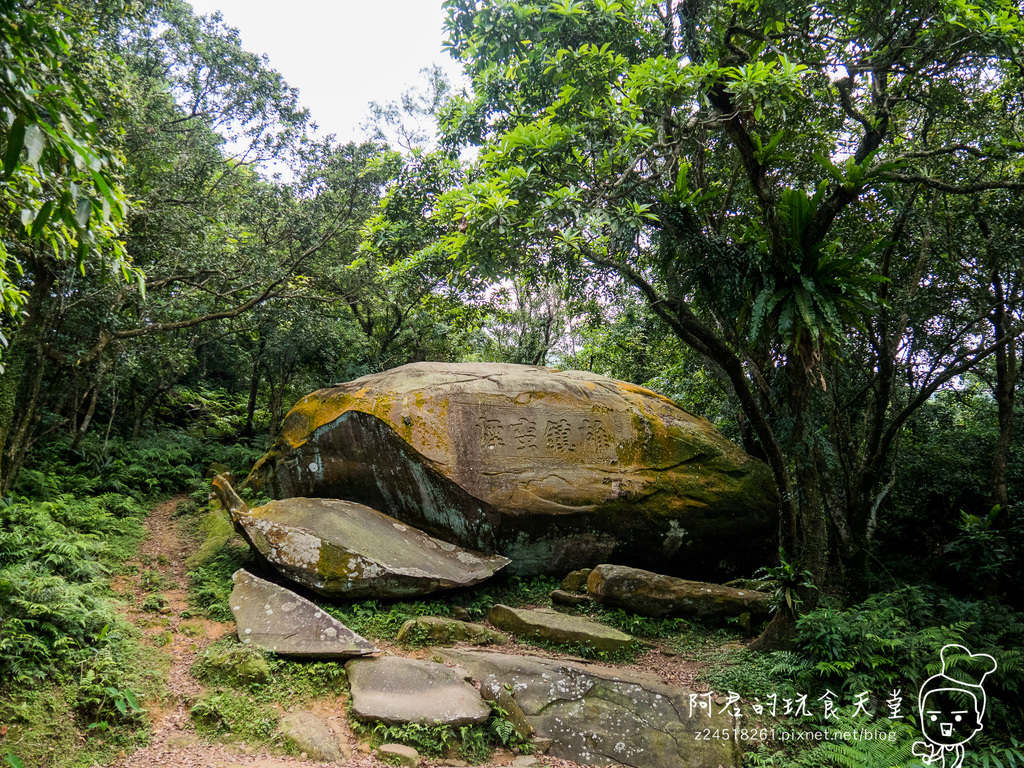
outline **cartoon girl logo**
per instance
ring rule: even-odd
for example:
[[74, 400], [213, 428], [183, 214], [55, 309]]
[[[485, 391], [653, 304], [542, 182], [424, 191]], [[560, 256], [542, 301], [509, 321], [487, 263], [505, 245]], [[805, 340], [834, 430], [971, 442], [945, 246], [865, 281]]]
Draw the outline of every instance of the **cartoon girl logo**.
[[[921, 727], [926, 740], [913, 743], [912, 753], [923, 760], [924, 764], [938, 768], [961, 768], [965, 757], [965, 744], [983, 728], [982, 720], [986, 704], [985, 692], [982, 687], [985, 677], [997, 668], [997, 661], [989, 654], [972, 654], [965, 646], [950, 643], [940, 650], [942, 670], [926, 680], [919, 690], [919, 707]], [[956, 677], [952, 677], [953, 665], [958, 662], [967, 662], [956, 667]]]

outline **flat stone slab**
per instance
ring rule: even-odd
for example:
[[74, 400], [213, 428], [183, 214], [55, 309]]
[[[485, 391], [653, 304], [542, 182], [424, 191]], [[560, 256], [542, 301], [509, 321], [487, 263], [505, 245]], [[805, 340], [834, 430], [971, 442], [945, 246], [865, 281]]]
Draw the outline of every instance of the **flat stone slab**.
[[730, 768], [741, 763], [739, 746], [732, 739], [695, 739], [695, 733], [731, 732], [736, 721], [713, 702], [686, 689], [666, 684], [656, 675], [531, 656], [512, 655], [473, 649], [445, 649], [438, 651], [445, 660], [465, 668], [481, 686], [481, 694], [490, 700], [501, 701], [501, 696], [511, 696], [539, 739], [551, 739], [550, 755], [589, 765], [620, 764], [637, 768]]
[[549, 596], [553, 604], [575, 607], [592, 602], [588, 594], [577, 594], [560, 589], [551, 591]]
[[337, 738], [325, 720], [310, 712], [301, 711], [285, 714], [281, 720], [280, 727], [283, 735], [294, 743], [298, 750], [307, 754], [310, 759], [323, 762], [338, 763], [345, 761], [346, 756], [340, 747]]
[[214, 481], [215, 488], [238, 530], [254, 549], [282, 575], [330, 598], [399, 598], [422, 595], [442, 590], [470, 586], [487, 579], [511, 561], [499, 555], [481, 555], [436, 538], [365, 505], [336, 499], [294, 498], [280, 500], [249, 510], [220, 475]]
[[432, 644], [450, 645], [460, 641], [475, 645], [503, 644], [508, 641], [506, 636], [483, 625], [444, 617], [428, 616], [421, 616], [406, 621], [400, 629], [396, 639], [401, 643], [412, 642], [428, 642]]
[[352, 712], [356, 717], [366, 720], [374, 720], [393, 725], [409, 723], [428, 725], [439, 724], [457, 726], [483, 722], [490, 716], [491, 708], [483, 701], [478, 690], [454, 669], [434, 662], [397, 657], [384, 657], [375, 659], [353, 659], [345, 665], [351, 689]]
[[241, 568], [233, 576], [234, 587], [230, 597], [230, 603], [235, 619], [239, 638], [243, 643], [252, 644], [283, 655], [342, 658], [372, 654], [379, 651], [372, 644], [310, 601], [284, 588], [253, 575]]
[[621, 608], [636, 614], [654, 617], [672, 616], [703, 619], [719, 620], [748, 613], [757, 618], [767, 617], [770, 613], [771, 596], [767, 593], [681, 579], [627, 566], [603, 564], [592, 570], [587, 583], [588, 594], [598, 603]]
[[495, 626], [523, 638], [538, 639], [561, 645], [583, 644], [597, 651], [616, 651], [629, 647], [633, 642], [633, 638], [623, 632], [583, 617], [569, 615], [548, 609], [517, 609], [501, 604], [495, 604], [487, 617]]

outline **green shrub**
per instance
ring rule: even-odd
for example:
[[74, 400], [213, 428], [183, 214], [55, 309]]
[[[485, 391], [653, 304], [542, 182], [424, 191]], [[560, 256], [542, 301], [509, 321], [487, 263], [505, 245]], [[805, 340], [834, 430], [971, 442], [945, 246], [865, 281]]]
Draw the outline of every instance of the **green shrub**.
[[940, 670], [940, 648], [954, 642], [965, 646], [974, 653], [990, 653], [998, 662], [998, 672], [987, 679], [986, 735], [1011, 735], [1019, 733], [1022, 726], [1024, 675], [1024, 616], [996, 602], [960, 600], [932, 587], [910, 586], [877, 595], [847, 610], [819, 609], [798, 619], [797, 651], [808, 661], [805, 669], [797, 674], [798, 685], [809, 692], [827, 689], [850, 696], [862, 691], [870, 691], [876, 706], [892, 691], [915, 692], [926, 679]]
[[191, 707], [190, 714], [200, 731], [217, 735], [229, 733], [240, 739], [268, 742], [275, 737], [280, 717], [271, 705], [257, 703], [246, 692], [233, 690], [217, 690], [205, 694]]

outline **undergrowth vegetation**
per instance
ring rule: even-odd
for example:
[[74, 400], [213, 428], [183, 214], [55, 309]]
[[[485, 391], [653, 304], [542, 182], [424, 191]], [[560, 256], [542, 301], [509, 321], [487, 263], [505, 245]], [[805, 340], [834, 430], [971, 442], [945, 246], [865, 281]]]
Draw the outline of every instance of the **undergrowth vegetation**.
[[[4, 764], [50, 766], [90, 765], [112, 751], [145, 740], [148, 727], [139, 702], [159, 690], [158, 672], [147, 672], [148, 665], [138, 663], [149, 653], [136, 630], [120, 617], [110, 593], [109, 581], [137, 551], [144, 532], [141, 522], [155, 499], [183, 490], [206, 494], [203, 472], [213, 459], [240, 473], [247, 470], [256, 452], [242, 445], [221, 447], [179, 431], [166, 431], [139, 441], [86, 439], [73, 451], [70, 442], [52, 441], [20, 475], [12, 495], [0, 500], [0, 725], [0, 759]], [[139, 576], [143, 587], [150, 592], [140, 607], [157, 612], [166, 608], [158, 572], [149, 570]], [[223, 618], [227, 598], [222, 595], [219, 614], [213, 596], [207, 595], [201, 609]]]
[[[16, 752], [0, 742], [0, 755], [5, 749], [28, 765], [49, 765], [54, 745], [79, 747], [75, 729], [90, 742], [101, 742], [109, 747], [128, 745], [145, 736], [145, 726], [138, 700], [155, 685], [135, 662], [142, 653], [136, 631], [120, 618], [106, 591], [107, 577], [133, 554], [141, 538], [144, 507], [135, 498], [110, 492], [86, 500], [62, 493], [48, 501], [19, 500], [0, 507], [0, 722], [7, 724], [6, 744], [17, 744]], [[42, 725], [47, 739], [24, 737]], [[50, 687], [59, 684], [57, 695]]]
[[[205, 544], [188, 559], [189, 608], [180, 617], [230, 621], [231, 575], [240, 568], [260, 570], [250, 551], [235, 538], [227, 516], [209, 504], [208, 466], [215, 461], [241, 476], [259, 452], [242, 444], [226, 446], [174, 429], [140, 441], [85, 439], [74, 451], [51, 444], [34, 465], [23, 472], [13, 495], [0, 502], [0, 726], [0, 764], [68, 768], [92, 764], [145, 739], [148, 728], [139, 703], [159, 693], [161, 673], [138, 661], [171, 637], [167, 632], [143, 644], [139, 632], [119, 618], [108, 584], [135, 554], [143, 534], [141, 522], [154, 501], [173, 492], [188, 494], [176, 513], [176, 523]], [[902, 495], [900, 510], [880, 533], [879, 562], [889, 581], [861, 601], [842, 603], [842, 595], [824, 595], [819, 608], [798, 618], [796, 640], [792, 650], [756, 654], [742, 650], [740, 627], [709, 628], [680, 618], [651, 618], [591, 604], [564, 610], [600, 621], [632, 635], [638, 642], [625, 652], [608, 655], [584, 646], [558, 647], [561, 652], [611, 663], [631, 663], [652, 651], [702, 666], [701, 684], [720, 694], [737, 694], [758, 736], [745, 743], [744, 765], [777, 768], [847, 766], [919, 768], [911, 746], [922, 739], [916, 694], [922, 682], [940, 670], [940, 650], [953, 642], [994, 657], [999, 670], [986, 681], [985, 729], [970, 743], [963, 768], [1024, 768], [1024, 753], [1018, 740], [1024, 718], [1024, 616], [1012, 594], [1019, 569], [1022, 514], [1014, 507], [985, 516], [963, 513], [926, 529], [951, 573], [923, 569], [912, 579], [897, 538], [926, 513], [911, 508]], [[342, 664], [288, 660], [241, 644], [233, 638], [218, 641], [199, 657], [192, 672], [208, 689], [189, 705], [197, 729], [210, 736], [291, 749], [281, 730], [280, 702], [299, 704], [327, 695], [345, 695], [347, 684]], [[493, 605], [547, 606], [558, 579], [498, 577], [484, 584], [415, 600], [322, 603], [325, 610], [371, 641], [394, 644], [405, 621], [427, 615], [482, 622]], [[456, 728], [352, 723], [359, 736], [373, 744], [397, 740], [428, 754], [481, 762], [498, 746], [529, 750], [503, 712], [497, 710], [486, 724]], [[138, 605], [159, 620], [169, 604], [163, 593], [173, 586], [148, 562], [134, 573], [144, 594]], [[861, 733], [861, 739], [796, 738], [797, 733], [822, 734], [826, 731]], [[821, 713], [824, 700], [836, 703], [827, 717]], [[810, 711], [793, 713], [802, 696]], [[414, 634], [405, 645], [425, 644]], [[751, 716], [753, 702], [763, 709]]]

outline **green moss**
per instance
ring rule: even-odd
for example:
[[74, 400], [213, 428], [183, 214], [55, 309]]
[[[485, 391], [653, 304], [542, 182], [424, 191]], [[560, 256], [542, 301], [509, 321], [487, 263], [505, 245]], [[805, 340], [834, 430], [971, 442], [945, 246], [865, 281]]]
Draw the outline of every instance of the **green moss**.
[[193, 672], [197, 678], [205, 682], [217, 684], [227, 684], [237, 687], [244, 688], [254, 685], [263, 685], [270, 681], [271, 667], [266, 653], [250, 646], [238, 644], [226, 645], [218, 644], [206, 649], [199, 658], [193, 667]]
[[230, 542], [235, 535], [235, 531], [227, 511], [219, 508], [210, 510], [200, 523], [199, 528], [204, 540], [198, 550], [186, 560], [186, 566], [191, 569], [201, 566], [212, 560], [219, 550]]

